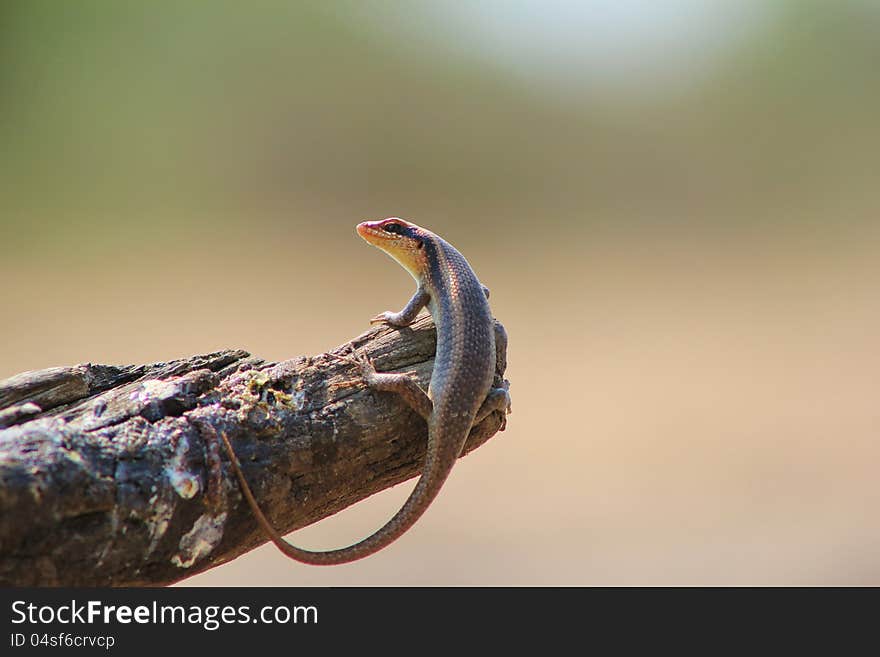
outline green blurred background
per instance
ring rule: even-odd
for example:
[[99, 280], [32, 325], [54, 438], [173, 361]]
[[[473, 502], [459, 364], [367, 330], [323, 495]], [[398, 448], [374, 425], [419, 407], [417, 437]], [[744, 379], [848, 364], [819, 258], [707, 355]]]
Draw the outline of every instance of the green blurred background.
[[[0, 5], [0, 376], [59, 364], [148, 362], [235, 346], [272, 360], [328, 350], [360, 332], [375, 312], [404, 305], [413, 285], [407, 274], [359, 240], [352, 229], [361, 220], [401, 215], [436, 231], [462, 250], [493, 293], [492, 308], [507, 327], [514, 411], [507, 431], [460, 462], [436, 504], [406, 537], [371, 559], [328, 570], [296, 565], [268, 546], [190, 580], [187, 584], [880, 584], [878, 344], [880, 114], [880, 6], [869, 1], [527, 0], [456, 2], [167, 2], [7, 0]], [[394, 512], [412, 486], [409, 482], [292, 536], [305, 547], [338, 547], [370, 533]]]

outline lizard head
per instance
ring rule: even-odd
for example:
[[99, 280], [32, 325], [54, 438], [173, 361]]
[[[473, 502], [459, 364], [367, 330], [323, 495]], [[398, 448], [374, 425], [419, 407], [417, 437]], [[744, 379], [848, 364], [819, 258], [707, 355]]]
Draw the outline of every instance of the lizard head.
[[363, 222], [357, 225], [357, 232], [366, 241], [387, 253], [406, 269], [416, 280], [420, 280], [420, 274], [428, 267], [424, 247], [428, 232], [418, 226], [398, 218], [389, 218], [384, 220]]

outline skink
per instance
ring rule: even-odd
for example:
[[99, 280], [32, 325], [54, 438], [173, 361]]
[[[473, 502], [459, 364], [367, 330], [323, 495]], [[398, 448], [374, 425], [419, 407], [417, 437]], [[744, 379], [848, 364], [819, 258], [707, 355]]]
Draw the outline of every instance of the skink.
[[507, 388], [492, 388], [496, 359], [494, 323], [488, 302], [488, 289], [483, 286], [466, 260], [454, 247], [430, 231], [398, 218], [359, 223], [356, 230], [364, 240], [384, 251], [402, 265], [417, 281], [417, 290], [401, 312], [386, 311], [371, 320], [400, 327], [410, 325], [426, 305], [436, 325], [437, 343], [433, 370], [427, 394], [409, 374], [377, 373], [366, 355], [356, 354], [355, 362], [360, 366], [364, 381], [372, 389], [397, 393], [428, 422], [428, 438], [425, 462], [417, 484], [400, 510], [383, 526], [370, 536], [348, 547], [326, 551], [314, 551], [298, 548], [285, 541], [271, 525], [258, 506], [225, 433], [221, 435], [246, 499], [266, 534], [285, 555], [297, 561], [317, 565], [341, 564], [364, 558], [387, 546], [406, 532], [423, 514], [437, 495], [461, 452], [471, 428], [495, 410], [509, 411], [510, 401]]

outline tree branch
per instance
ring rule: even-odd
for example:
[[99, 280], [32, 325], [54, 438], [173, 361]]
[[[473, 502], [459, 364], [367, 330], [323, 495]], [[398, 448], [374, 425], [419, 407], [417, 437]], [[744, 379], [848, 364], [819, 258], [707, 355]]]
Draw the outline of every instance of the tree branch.
[[[133, 366], [84, 365], [27, 372], [0, 382], [0, 585], [81, 586], [166, 585], [230, 560], [266, 542], [241, 495], [225, 455], [211, 435], [223, 430], [230, 439], [259, 503], [275, 526], [285, 533], [323, 519], [372, 494], [415, 476], [420, 471], [426, 443], [426, 424], [395, 395], [366, 390], [357, 367], [326, 354], [269, 364], [242, 351], [231, 350], [164, 363]], [[414, 371], [421, 385], [428, 387], [437, 337], [429, 315], [405, 329], [376, 327], [351, 341], [371, 355], [379, 371]], [[476, 448], [502, 428], [504, 417], [496, 412], [471, 431], [464, 453]], [[500, 340], [496, 385], [501, 384], [505, 368], [504, 340]], [[347, 344], [330, 353], [345, 353]]]

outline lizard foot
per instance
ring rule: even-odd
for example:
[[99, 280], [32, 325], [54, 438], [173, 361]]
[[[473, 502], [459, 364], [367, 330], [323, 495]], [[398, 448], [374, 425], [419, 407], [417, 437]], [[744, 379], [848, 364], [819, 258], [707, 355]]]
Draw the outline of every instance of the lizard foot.
[[490, 390], [476, 415], [474, 424], [478, 424], [484, 420], [488, 415], [494, 412], [502, 412], [502, 423], [498, 431], [505, 431], [507, 423], [507, 416], [511, 411], [511, 399], [509, 393], [509, 382], [505, 379], [501, 386]]
[[350, 345], [351, 349], [350, 355], [331, 353], [327, 354], [332, 358], [359, 368], [363, 379], [368, 385], [371, 385], [371, 381], [377, 374], [376, 370], [372, 361], [363, 350], [359, 351], [352, 345]]
[[399, 328], [402, 328], [410, 325], [414, 319], [414, 316], [407, 317], [404, 311], [400, 312], [384, 311], [371, 319], [369, 324], [373, 325], [382, 324]]

